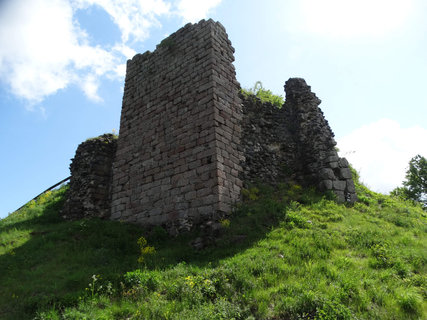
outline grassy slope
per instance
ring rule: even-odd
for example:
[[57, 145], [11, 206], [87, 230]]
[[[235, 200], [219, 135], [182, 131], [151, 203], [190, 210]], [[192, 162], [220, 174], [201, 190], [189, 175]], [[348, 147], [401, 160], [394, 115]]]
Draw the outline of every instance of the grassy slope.
[[[170, 239], [160, 227], [148, 232], [136, 226], [114, 222], [94, 220], [64, 222], [58, 215], [64, 189], [47, 195], [0, 222], [0, 319], [30, 319], [35, 316], [39, 319], [422, 319], [427, 317], [427, 225], [425, 212], [411, 204], [371, 192], [362, 186], [357, 186], [361, 201], [351, 208], [335, 203], [294, 186], [275, 190], [267, 188], [246, 191], [246, 200], [227, 221], [223, 221], [225, 228], [215, 244], [201, 251], [194, 250], [187, 244], [197, 236], [197, 232]], [[139, 250], [136, 240], [142, 236], [156, 249], [156, 254], [144, 256], [144, 264], [138, 264]]]

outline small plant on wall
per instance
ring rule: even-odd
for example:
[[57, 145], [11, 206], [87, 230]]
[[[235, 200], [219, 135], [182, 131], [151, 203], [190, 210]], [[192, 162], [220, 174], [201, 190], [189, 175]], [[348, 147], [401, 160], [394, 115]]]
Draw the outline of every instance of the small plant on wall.
[[261, 81], [257, 81], [253, 87], [254, 88], [248, 89], [244, 89], [240, 90], [245, 97], [252, 96], [250, 95], [255, 96], [260, 99], [263, 103], [268, 102], [272, 104], [278, 108], [281, 108], [284, 103], [284, 98], [280, 95], [276, 95], [272, 93], [272, 91], [264, 88]]

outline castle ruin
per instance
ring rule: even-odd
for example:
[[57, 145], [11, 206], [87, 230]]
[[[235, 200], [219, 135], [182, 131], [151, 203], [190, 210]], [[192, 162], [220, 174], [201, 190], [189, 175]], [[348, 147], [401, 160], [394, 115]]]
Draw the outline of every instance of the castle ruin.
[[333, 134], [319, 107], [320, 101], [302, 78], [291, 78], [285, 84], [286, 98], [285, 104], [279, 108], [255, 98], [240, 96], [240, 86], [236, 79], [234, 65], [234, 50], [223, 26], [218, 22], [203, 20], [196, 24], [188, 24], [161, 42], [155, 51], [137, 55], [128, 62], [118, 140], [108, 134], [80, 144], [70, 167], [72, 175], [68, 197], [63, 212], [64, 216], [70, 218], [94, 216], [148, 225], [181, 224], [185, 223], [196, 224], [220, 218], [231, 211], [233, 203], [239, 202], [242, 186], [259, 181], [272, 184], [291, 181], [306, 186], [313, 186], [322, 191], [330, 190], [335, 193], [339, 202], [355, 202], [356, 194], [348, 162], [337, 155]]

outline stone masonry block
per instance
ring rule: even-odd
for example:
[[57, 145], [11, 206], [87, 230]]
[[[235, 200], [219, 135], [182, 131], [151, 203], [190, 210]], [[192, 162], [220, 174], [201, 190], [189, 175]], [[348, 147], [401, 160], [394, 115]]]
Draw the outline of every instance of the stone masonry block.
[[320, 179], [327, 180], [333, 180], [335, 179], [335, 175], [332, 169], [328, 168], [322, 168], [321, 170], [320, 168], [319, 175]]
[[340, 168], [339, 171], [339, 178], [342, 179], [351, 179], [352, 177], [351, 170], [347, 167], [345, 168]]
[[347, 183], [346, 185], [346, 181], [336, 180], [334, 181], [333, 182], [333, 188], [334, 190], [343, 191], [345, 190]]
[[352, 179], [347, 179], [346, 182], [346, 188], [347, 192], [354, 193], [356, 192], [354, 183]]

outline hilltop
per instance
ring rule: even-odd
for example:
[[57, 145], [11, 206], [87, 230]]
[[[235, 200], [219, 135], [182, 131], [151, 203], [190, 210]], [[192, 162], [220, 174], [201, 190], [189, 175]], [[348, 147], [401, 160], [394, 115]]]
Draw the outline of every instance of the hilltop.
[[171, 238], [161, 226], [150, 230], [126, 223], [96, 219], [64, 221], [59, 213], [67, 186], [46, 194], [0, 221], [0, 319], [7, 319], [421, 319], [427, 316], [427, 225], [426, 214], [419, 206], [370, 191], [355, 178], [359, 201], [353, 205], [336, 204], [331, 194], [323, 196], [297, 185], [281, 185], [276, 188], [259, 185], [243, 190], [244, 201], [236, 207], [230, 217], [221, 221], [222, 228], [211, 234], [203, 249], [196, 250], [193, 243], [203, 235], [203, 230], [196, 230]]

